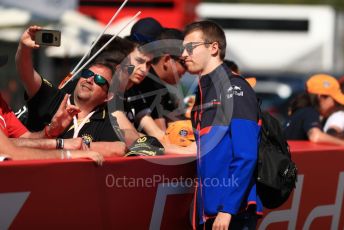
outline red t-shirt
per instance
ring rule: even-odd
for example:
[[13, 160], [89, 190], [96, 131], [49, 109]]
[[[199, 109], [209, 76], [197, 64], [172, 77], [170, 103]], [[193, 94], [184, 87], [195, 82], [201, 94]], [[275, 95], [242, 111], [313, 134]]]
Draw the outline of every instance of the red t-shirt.
[[27, 129], [20, 121], [9, 107], [7, 104], [0, 95], [0, 128], [7, 137], [17, 138], [24, 134], [24, 133], [28, 131]]

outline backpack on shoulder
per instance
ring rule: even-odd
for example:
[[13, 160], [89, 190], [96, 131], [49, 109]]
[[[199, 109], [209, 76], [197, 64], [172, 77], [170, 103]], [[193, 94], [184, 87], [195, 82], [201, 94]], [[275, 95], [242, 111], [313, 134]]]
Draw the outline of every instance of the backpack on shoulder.
[[259, 146], [259, 150], [257, 168], [257, 192], [265, 208], [272, 209], [281, 206], [288, 198], [295, 187], [297, 179], [297, 168], [291, 157], [288, 144], [284, 137], [279, 121], [267, 112], [262, 112], [259, 107], [260, 118], [262, 122], [261, 131], [261, 137]]
[[[285, 138], [279, 121], [267, 112], [262, 112], [260, 105], [262, 100], [258, 99], [258, 105], [259, 117], [262, 121], [261, 132], [256, 173], [256, 180], [257, 192], [261, 200], [264, 207], [270, 209], [277, 208], [287, 201], [296, 184], [297, 178], [297, 168], [291, 157], [288, 144]], [[229, 89], [225, 83], [221, 83], [224, 90]], [[230, 80], [234, 76], [230, 75]]]

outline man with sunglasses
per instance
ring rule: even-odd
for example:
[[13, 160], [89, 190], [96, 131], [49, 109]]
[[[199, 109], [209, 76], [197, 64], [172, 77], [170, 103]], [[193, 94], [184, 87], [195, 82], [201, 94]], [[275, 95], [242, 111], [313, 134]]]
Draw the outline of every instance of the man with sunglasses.
[[[150, 46], [152, 54], [155, 56], [152, 60], [152, 65], [150, 69], [146, 71], [144, 78], [138, 79], [135, 81], [131, 81], [131, 77], [129, 77], [129, 83], [126, 88], [125, 97], [129, 103], [126, 103], [126, 107], [125, 110], [130, 121], [135, 124], [136, 127], [141, 127], [143, 132], [156, 137], [161, 140], [163, 138], [166, 127], [166, 122], [165, 118], [178, 107], [176, 96], [172, 96], [166, 86], [168, 84], [175, 84], [184, 73], [185, 69], [180, 58], [180, 50], [181, 40], [183, 37], [182, 32], [176, 29], [164, 29], [161, 27], [157, 27], [158, 32], [155, 33], [155, 39], [160, 41], [151, 41]], [[145, 25], [144, 20], [140, 22], [140, 26], [134, 26], [132, 33], [144, 26]], [[163, 43], [167, 39], [175, 43], [180, 41], [180, 46]], [[143, 46], [145, 43], [139, 40], [135, 42]], [[135, 111], [134, 115], [132, 111]]]
[[[158, 21], [150, 17], [148, 18], [143, 18], [137, 21], [133, 26], [131, 30], [130, 35], [126, 38], [136, 44], [135, 50], [130, 54], [127, 60], [129, 62], [123, 66], [126, 70], [118, 77], [122, 79], [122, 88], [123, 94], [117, 100], [122, 100], [123, 108], [117, 108], [112, 114], [118, 118], [121, 129], [130, 129], [134, 125], [139, 131], [155, 137], [160, 140], [164, 135], [164, 131], [156, 124], [151, 116], [152, 110], [152, 95], [148, 98], [146, 95], [147, 92], [151, 94], [150, 92], [155, 83], [154, 81], [147, 80], [147, 75], [151, 69], [152, 53], [153, 47], [148, 44], [154, 42], [164, 29]], [[123, 76], [126, 76], [127, 81], [123, 80]]]
[[190, 121], [186, 120], [185, 113], [185, 109], [183, 105], [183, 96], [177, 88], [177, 84], [186, 70], [183, 59], [181, 57], [181, 48], [183, 37], [182, 31], [172, 28], [164, 28], [163, 30], [152, 45], [157, 47], [154, 51], [154, 57], [152, 61], [152, 66], [148, 75], [140, 84], [136, 86], [150, 106], [151, 112], [146, 120], [145, 125], [151, 127], [155, 127], [156, 132], [152, 132], [153, 134], [162, 133], [163, 137], [156, 136], [167, 146], [177, 145], [172, 149], [177, 153], [183, 153], [194, 154], [196, 150]]
[[178, 99], [184, 97], [175, 94], [179, 92], [172, 92], [167, 88], [171, 86], [175, 87], [186, 70], [181, 55], [180, 48], [183, 38], [183, 34], [179, 29], [165, 28], [161, 34], [158, 37], [156, 42], [160, 47], [156, 53], [155, 57], [152, 61], [152, 67], [146, 79], [142, 83], [138, 85], [142, 92], [147, 95], [146, 99], [153, 108], [151, 115], [152, 117], [162, 130], [166, 130], [166, 123], [173, 121], [185, 118], [180, 115], [185, 113], [180, 107], [180, 103], [183, 103]]
[[[115, 106], [112, 111], [113, 116], [117, 117], [119, 125], [121, 129], [131, 129], [142, 127], [146, 131], [145, 126], [141, 123], [144, 118], [151, 113], [150, 106], [136, 86], [140, 84], [146, 77], [151, 66], [152, 54], [143, 47], [136, 44], [134, 49], [128, 56], [122, 64], [121, 62], [121, 67], [120, 71], [116, 72], [116, 80], [118, 80], [118, 91], [115, 100]], [[149, 135], [153, 133], [145, 132]]]
[[[76, 139], [71, 140], [67, 145], [67, 141], [63, 142], [61, 138], [61, 142], [66, 144], [65, 146], [68, 150], [63, 149], [57, 150], [52, 150], [55, 148], [55, 144], [54, 140], [41, 139], [37, 139], [43, 136], [39, 133], [30, 133], [16, 117], [11, 109], [3, 99], [0, 94], [0, 143], [1, 141], [0, 150], [0, 161], [11, 160], [28, 160], [51, 159], [67, 159], [88, 158], [94, 161], [98, 164], [101, 165], [103, 161], [103, 157], [99, 153], [92, 151], [80, 151], [81, 141]], [[7, 55], [0, 55], [0, 67], [6, 65], [8, 59]], [[62, 112], [64, 108], [60, 107], [58, 112]], [[76, 148], [72, 148], [73, 141]]]
[[190, 73], [199, 75], [199, 85], [196, 96], [195, 104], [191, 116], [197, 144], [197, 172], [198, 176], [197, 197], [197, 213], [198, 219], [197, 224], [200, 229], [255, 229], [257, 221], [257, 214], [262, 212], [262, 206], [256, 191], [254, 171], [257, 163], [258, 146], [260, 129], [258, 122], [257, 100], [254, 92], [247, 82], [241, 77], [237, 76], [233, 77], [230, 70], [223, 62], [226, 51], [226, 40], [224, 32], [221, 27], [211, 21], [202, 21], [192, 23], [186, 26], [183, 44], [184, 48], [183, 55], [187, 69]]
[[[75, 111], [71, 111], [65, 115], [72, 117], [72, 121], [59, 137], [67, 138], [82, 137], [91, 150], [97, 151], [105, 156], [123, 155], [125, 150], [125, 144], [120, 141], [119, 132], [116, 132], [112, 127], [107, 110], [106, 103], [113, 97], [108, 92], [113, 73], [113, 66], [111, 62], [109, 65], [105, 58], [100, 61], [94, 62], [85, 69], [81, 71], [80, 77], [72, 94], [69, 98], [68, 103], [76, 105], [81, 112], [74, 116]], [[55, 134], [49, 133], [50, 129], [53, 124], [49, 124], [53, 115], [55, 114], [65, 95], [63, 91], [56, 88], [51, 83], [44, 79], [34, 70], [32, 62], [32, 50], [39, 48], [39, 45], [35, 44], [34, 39], [35, 33], [43, 28], [32, 26], [22, 35], [18, 48], [16, 58], [17, 68], [25, 88], [27, 96], [29, 112], [28, 115], [28, 127], [38, 129], [45, 127], [47, 137], [53, 137]], [[120, 46], [125, 44], [121, 42]]]
[[[144, 96], [137, 91], [131, 91], [135, 86], [141, 82], [148, 72], [149, 68], [148, 68], [152, 55], [148, 52], [146, 52], [146, 47], [141, 47], [137, 46], [129, 55], [127, 59], [123, 62], [116, 72], [115, 79], [118, 80], [118, 86], [119, 90], [115, 99], [108, 104], [113, 116], [117, 119], [121, 130], [133, 131], [129, 133], [133, 136], [139, 137], [139, 132], [145, 132], [147, 135], [156, 137], [164, 146], [165, 150], [165, 154], [195, 154], [195, 149], [193, 146], [189, 148], [188, 147], [184, 148], [176, 145], [172, 145], [166, 142], [162, 142], [163, 137], [165, 136], [165, 132], [158, 127], [150, 115], [151, 111], [150, 106]], [[132, 137], [127, 137], [126, 133], [125, 139], [127, 143], [133, 142]], [[134, 126], [143, 128], [137, 130]], [[134, 94], [127, 94], [129, 93], [136, 93]]]

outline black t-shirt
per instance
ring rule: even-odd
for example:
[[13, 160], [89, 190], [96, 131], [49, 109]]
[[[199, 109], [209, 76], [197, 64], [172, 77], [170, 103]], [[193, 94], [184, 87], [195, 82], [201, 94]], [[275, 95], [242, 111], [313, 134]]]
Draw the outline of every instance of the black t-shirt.
[[287, 122], [284, 129], [284, 134], [286, 139], [291, 140], [308, 140], [308, 131], [313, 128], [316, 127], [321, 129], [321, 124], [319, 119], [320, 115], [318, 111], [312, 107], [306, 107], [298, 110], [294, 112]]
[[[167, 86], [168, 84], [162, 81], [157, 75], [152, 67], [147, 77], [139, 84], [135, 85], [126, 92], [127, 97], [131, 98], [130, 100], [133, 105], [135, 104], [137, 112], [144, 111], [149, 112], [149, 113], [153, 119], [164, 118], [168, 121], [178, 119], [178, 120], [182, 119], [181, 115], [185, 113], [185, 111], [179, 108], [179, 100], [177, 96], [168, 90]], [[135, 98], [136, 103], [132, 102]], [[138, 116], [141, 118], [143, 116]], [[146, 109], [149, 108], [149, 110]]]
[[153, 119], [162, 118], [166, 118], [168, 121], [177, 119], [168, 119], [171, 118], [178, 117], [178, 120], [180, 120], [180, 114], [184, 114], [186, 112], [179, 110], [177, 110], [178, 106], [178, 101], [177, 97], [172, 95], [169, 91], [165, 85], [156, 74], [152, 68], [147, 77], [139, 84], [133, 86], [129, 89], [123, 94], [117, 94], [115, 98], [111, 103], [110, 111], [114, 111], [118, 110], [124, 112], [129, 120], [138, 128], [141, 119], [146, 115], [150, 115]]
[[126, 115], [129, 121], [134, 124], [136, 128], [139, 126], [139, 123], [143, 116], [151, 114], [151, 110], [149, 105], [147, 101], [144, 97], [142, 93], [136, 88], [132, 87], [123, 94], [117, 93], [112, 101], [109, 102], [109, 107], [110, 111], [123, 111]]
[[[27, 126], [30, 131], [39, 131], [43, 129], [45, 125], [49, 124], [52, 118], [58, 109], [64, 97], [65, 93], [55, 87], [49, 82], [43, 78], [42, 84], [40, 88], [33, 98], [32, 98], [27, 102], [28, 110], [28, 117]], [[109, 116], [109, 114], [105, 106], [101, 106], [96, 109], [94, 113], [80, 130], [78, 137], [84, 137], [91, 141], [119, 141], [118, 130], [118, 125], [116, 119], [114, 118], [112, 126]], [[72, 121], [71, 123], [64, 133], [59, 136], [62, 138], [72, 138], [74, 133], [74, 126]], [[70, 98], [72, 104], [74, 104], [73, 99], [73, 95]]]
[[[28, 112], [27, 107], [25, 104], [23, 107], [18, 110], [15, 114], [20, 121], [26, 126], [28, 126], [29, 125], [28, 118]], [[66, 93], [71, 94], [74, 90], [76, 86], [79, 79], [78, 77], [77, 77], [66, 84], [61, 90], [65, 92]], [[33, 127], [28, 130], [34, 131], [40, 131]], [[28, 97], [26, 93], [24, 95], [25, 100], [28, 100]], [[39, 123], [41, 124], [37, 124], [37, 129], [43, 124]], [[32, 121], [30, 121], [30, 126], [31, 124], [32, 126]], [[50, 83], [46, 82], [46, 83], [51, 85]]]

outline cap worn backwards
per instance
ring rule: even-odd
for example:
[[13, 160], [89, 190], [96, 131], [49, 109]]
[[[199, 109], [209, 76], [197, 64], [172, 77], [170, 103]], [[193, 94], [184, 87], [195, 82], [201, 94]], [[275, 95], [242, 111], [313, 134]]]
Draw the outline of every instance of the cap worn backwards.
[[161, 24], [156, 20], [154, 18], [148, 17], [149, 18], [145, 18], [141, 19], [134, 24], [131, 30], [130, 34], [129, 39], [135, 42], [144, 43], [155, 41], [158, 36], [160, 35], [163, 30], [163, 28]]

